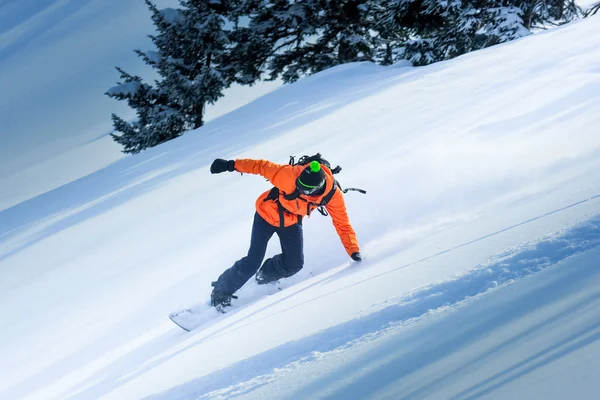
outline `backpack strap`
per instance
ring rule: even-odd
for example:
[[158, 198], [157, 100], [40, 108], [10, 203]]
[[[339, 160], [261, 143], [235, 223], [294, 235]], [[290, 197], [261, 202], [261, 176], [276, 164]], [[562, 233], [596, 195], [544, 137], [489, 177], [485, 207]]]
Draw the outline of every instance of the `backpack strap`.
[[[280, 191], [278, 187], [273, 187], [263, 201], [265, 202], [269, 201], [273, 201], [277, 203], [278, 208], [278, 212], [280, 220], [280, 228], [284, 228], [284, 218], [286, 213], [293, 214], [286, 210], [283, 206], [279, 201]], [[297, 214], [298, 220], [297, 224], [302, 225], [302, 216]]]
[[367, 192], [365, 190], [357, 188], [345, 188], [347, 189], [343, 189], [342, 191], [344, 194], [348, 192], [349, 191], [355, 191], [359, 192], [363, 194], [366, 194]]
[[[315, 206], [321, 215], [325, 216], [329, 216], [329, 215], [325, 207], [331, 200], [335, 194], [336, 190], [341, 190], [344, 194], [350, 191], [357, 191], [366, 195], [366, 190], [355, 188], [349, 188], [343, 189], [336, 179], [331, 190], [321, 199], [320, 203], [309, 202], [308, 200], [300, 196], [297, 190], [289, 195], [283, 195], [288, 200], [298, 199], [307, 203], [307, 216], [310, 216], [310, 205]], [[280, 192], [277, 187], [273, 187], [267, 196], [263, 201], [274, 201], [278, 204], [278, 208], [280, 219], [281, 228], [283, 228], [284, 220], [284, 213], [289, 212], [283, 207], [279, 201]], [[298, 214], [298, 224], [302, 224], [302, 217]]]
[[321, 215], [325, 216], [329, 215], [325, 207], [331, 200], [332, 199], [334, 195], [336, 190], [341, 187], [338, 181], [336, 180], [331, 190], [322, 198], [321, 202], [317, 205], [317, 209]]
[[333, 187], [330, 191], [322, 200], [317, 206], [317, 210], [324, 216], [328, 216], [329, 215], [325, 207], [330, 201], [333, 197], [337, 189], [341, 190], [344, 194], [350, 191], [356, 191], [361, 193], [366, 194], [365, 190], [357, 188], [349, 188], [343, 189], [337, 180], [336, 180]]

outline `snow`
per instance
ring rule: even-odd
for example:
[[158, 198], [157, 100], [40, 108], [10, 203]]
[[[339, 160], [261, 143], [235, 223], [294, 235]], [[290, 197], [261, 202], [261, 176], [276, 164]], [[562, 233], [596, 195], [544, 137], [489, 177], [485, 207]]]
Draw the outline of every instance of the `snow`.
[[180, 9], [169, 8], [165, 8], [165, 9], [160, 10], [160, 12], [162, 16], [165, 20], [166, 21], [171, 24], [181, 23], [184, 19], [183, 13], [182, 13]]
[[581, 1], [576, 1], [575, 3], [584, 10], [586, 10], [590, 8], [594, 5], [598, 3], [598, 1], [596, 0], [579, 0]]
[[[600, 25], [595, 17], [427, 67], [381, 67], [366, 63], [342, 65], [281, 88], [208, 123], [201, 129], [112, 165], [0, 212], [0, 312], [5, 320], [0, 335], [0, 399], [186, 399], [451, 398], [594, 398], [598, 390], [598, 265], [600, 245], [600, 101]], [[247, 251], [256, 197], [270, 186], [260, 177], [230, 173], [212, 176], [207, 169], [214, 158], [254, 157], [286, 163], [289, 156], [320, 152], [344, 169], [338, 178], [343, 186], [364, 188], [368, 195], [346, 194], [349, 216], [360, 240], [364, 261], [356, 264], [348, 258], [329, 219], [316, 215], [305, 221], [305, 269], [276, 288], [247, 283], [228, 314], [212, 316], [207, 304], [211, 281]], [[203, 325], [188, 334], [167, 319], [170, 312], [190, 307], [207, 319]], [[279, 247], [274, 239], [267, 254], [275, 254]]]
[[[598, 271], [600, 252], [597, 248], [592, 251], [567, 260], [532, 279], [525, 279], [507, 287], [503, 287], [483, 297], [464, 302], [453, 309], [429, 313], [417, 323], [395, 321], [387, 330], [352, 344], [347, 348], [323, 353], [315, 352], [298, 362], [266, 375], [197, 398], [225, 399], [237, 393], [242, 398], [305, 398], [440, 399], [498, 399], [521, 398], [535, 399], [594, 398], [597, 393], [600, 361], [597, 355], [600, 350]], [[184, 398], [175, 389], [151, 399]], [[410, 305], [395, 309], [397, 316]]]
[[160, 53], [156, 51], [146, 51], [145, 54], [148, 59], [152, 62], [158, 64], [160, 61]]
[[120, 94], [125, 96], [128, 95], [132, 95], [136, 93], [140, 88], [142, 84], [138, 81], [132, 81], [127, 83], [118, 85], [111, 88], [107, 90], [107, 94], [114, 95], [118, 95]]

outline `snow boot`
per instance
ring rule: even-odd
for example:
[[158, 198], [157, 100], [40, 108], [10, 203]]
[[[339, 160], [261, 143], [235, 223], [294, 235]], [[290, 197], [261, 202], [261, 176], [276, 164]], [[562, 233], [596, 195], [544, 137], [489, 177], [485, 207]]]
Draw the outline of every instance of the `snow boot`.
[[263, 268], [259, 269], [255, 275], [255, 279], [258, 285], [262, 285], [277, 282], [279, 278], [274, 276], [270, 276], [270, 275], [264, 273]]
[[[211, 294], [210, 305], [214, 307], [219, 311], [223, 312], [224, 308], [229, 307], [233, 304], [231, 304], [232, 299], [237, 299], [238, 297], [232, 294], [221, 292], [214, 289]], [[212, 284], [213, 288], [216, 282], [213, 282]]]

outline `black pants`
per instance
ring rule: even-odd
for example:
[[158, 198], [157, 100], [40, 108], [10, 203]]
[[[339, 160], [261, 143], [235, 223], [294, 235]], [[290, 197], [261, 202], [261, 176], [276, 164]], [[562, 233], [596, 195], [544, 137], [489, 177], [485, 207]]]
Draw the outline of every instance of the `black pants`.
[[[283, 228], [273, 226], [264, 220], [257, 212], [253, 224], [250, 248], [247, 256], [235, 262], [233, 266], [224, 272], [213, 285], [216, 291], [232, 294], [242, 287], [260, 268], [263, 275], [273, 280], [292, 276], [302, 269], [304, 263], [303, 246], [303, 232], [301, 223]], [[266, 260], [261, 267], [266, 251], [268, 243], [274, 233], [278, 235], [280, 240], [282, 253]]]

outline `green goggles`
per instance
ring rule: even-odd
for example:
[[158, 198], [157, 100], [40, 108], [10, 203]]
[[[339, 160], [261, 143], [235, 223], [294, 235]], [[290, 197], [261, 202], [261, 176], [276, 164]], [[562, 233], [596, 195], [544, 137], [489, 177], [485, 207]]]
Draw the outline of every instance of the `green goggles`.
[[307, 185], [300, 180], [300, 178], [298, 178], [296, 182], [296, 186], [299, 192], [305, 195], [313, 195], [323, 188], [325, 184], [325, 180], [321, 181], [320, 185], [315, 186]]

